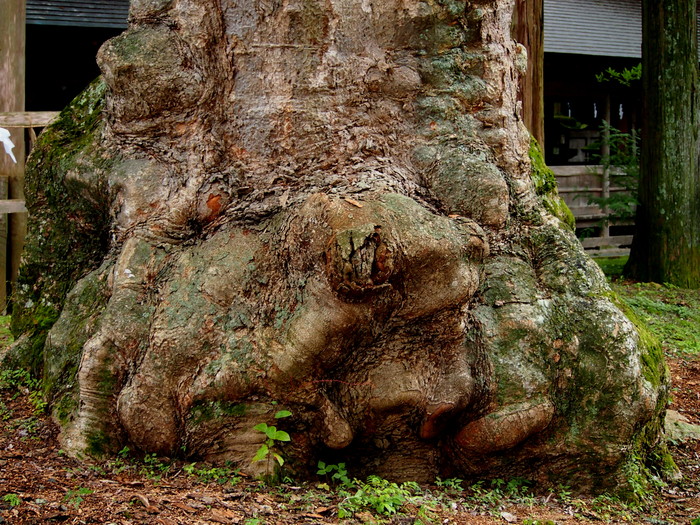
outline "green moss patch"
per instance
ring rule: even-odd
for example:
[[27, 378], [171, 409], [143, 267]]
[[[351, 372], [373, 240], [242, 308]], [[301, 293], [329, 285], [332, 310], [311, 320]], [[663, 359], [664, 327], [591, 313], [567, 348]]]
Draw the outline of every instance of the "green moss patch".
[[240, 403], [235, 403], [224, 401], [206, 401], [194, 405], [191, 409], [189, 414], [189, 418], [194, 425], [228, 416], [229, 417], [241, 417], [245, 415], [247, 411], [247, 405]]
[[531, 162], [531, 177], [533, 181], [537, 195], [541, 198], [543, 204], [546, 210], [553, 215], [558, 218], [572, 230], [575, 228], [575, 219], [571, 211], [558, 194], [557, 183], [555, 176], [551, 169], [547, 166], [544, 160], [544, 155], [538, 142], [532, 136], [529, 151], [529, 155]]
[[612, 287], [623, 301], [628, 313], [646, 326], [647, 331], [660, 341], [661, 349], [670, 355], [684, 356], [692, 356], [700, 353], [700, 293], [696, 290], [683, 289], [668, 285], [664, 286], [651, 283], [612, 283]]
[[42, 364], [42, 350], [47, 332], [58, 318], [67, 293], [79, 279], [98, 266], [107, 252], [109, 241], [109, 206], [111, 201], [105, 175], [113, 161], [99, 143], [103, 127], [102, 114], [105, 85], [99, 78], [76, 98], [40, 136], [27, 164], [25, 190], [30, 219], [23, 261], [12, 307], [12, 331], [15, 336], [25, 335], [25, 339], [8, 358], [13, 365], [31, 369], [38, 374]]

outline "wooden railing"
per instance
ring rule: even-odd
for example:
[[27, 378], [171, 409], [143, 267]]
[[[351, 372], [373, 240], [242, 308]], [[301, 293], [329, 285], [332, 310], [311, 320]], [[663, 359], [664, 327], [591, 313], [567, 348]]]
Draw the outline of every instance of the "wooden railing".
[[[41, 112], [0, 112], [0, 127], [9, 128], [24, 128], [29, 130], [29, 143], [26, 150], [30, 152], [36, 140], [36, 133], [34, 128], [42, 128], [47, 126], [58, 116], [59, 112], [53, 111], [45, 111]], [[24, 199], [0, 199], [0, 214], [23, 213], [27, 212]]]
[[49, 124], [58, 116], [59, 112], [53, 111], [45, 111], [43, 112], [0, 112], [0, 127], [10, 128], [8, 127], [31, 128], [44, 127]]
[[[611, 235], [609, 227], [601, 227], [609, 216], [608, 212], [596, 204], [588, 202], [590, 197], [601, 197], [627, 192], [627, 189], [613, 186], [606, 182], [602, 172], [602, 166], [570, 165], [572, 166], [551, 166], [557, 180], [559, 193], [574, 215], [577, 229], [589, 228], [600, 233], [582, 240], [583, 245], [587, 252], [593, 255], [610, 256], [627, 255], [632, 242], [632, 235]], [[621, 222], [617, 221], [615, 226], [633, 226], [633, 221]]]

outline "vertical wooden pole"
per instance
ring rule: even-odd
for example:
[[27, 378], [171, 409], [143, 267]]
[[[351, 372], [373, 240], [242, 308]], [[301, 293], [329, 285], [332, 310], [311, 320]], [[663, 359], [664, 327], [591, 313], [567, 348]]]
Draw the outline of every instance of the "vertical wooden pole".
[[604, 220], [600, 236], [607, 239], [610, 235], [610, 223], [609, 216], [610, 212], [608, 204], [610, 196], [610, 156], [611, 152], [610, 147], [610, 139], [611, 116], [612, 112], [611, 107], [611, 97], [608, 93], [605, 100], [604, 117], [605, 123], [602, 140], [601, 155], [602, 159], [602, 192], [601, 196], [604, 200], [602, 211], [604, 215]]
[[[25, 33], [26, 15], [25, 0], [0, 0], [0, 112], [24, 111], [25, 99]], [[4, 152], [0, 152], [0, 175], [8, 179], [8, 196], [13, 199], [24, 199], [24, 159], [25, 155], [24, 132], [23, 128], [11, 128], [11, 138], [15, 145], [14, 153], [18, 164], [14, 164]], [[19, 264], [27, 226], [27, 214], [13, 214], [8, 217], [8, 247], [6, 273], [0, 276], [0, 281], [4, 281], [5, 275], [10, 282], [15, 282], [19, 271]], [[1, 290], [2, 306], [6, 304], [5, 286], [0, 286]], [[3, 245], [0, 250], [5, 251]]]
[[513, 38], [524, 46], [528, 52], [527, 73], [521, 78], [520, 93], [523, 106], [523, 118], [525, 125], [544, 150], [544, 117], [543, 84], [544, 42], [543, 24], [544, 18], [543, 0], [516, 0], [513, 28]]

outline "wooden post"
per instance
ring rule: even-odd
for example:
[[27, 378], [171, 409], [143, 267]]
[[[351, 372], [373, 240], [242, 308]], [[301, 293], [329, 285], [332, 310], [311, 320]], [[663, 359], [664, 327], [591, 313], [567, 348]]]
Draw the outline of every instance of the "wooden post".
[[606, 238], [610, 237], [610, 220], [609, 218], [610, 212], [608, 204], [610, 196], [610, 156], [611, 152], [610, 147], [611, 107], [611, 97], [608, 93], [605, 100], [604, 117], [605, 124], [603, 132], [601, 152], [602, 168], [602, 193], [601, 195], [604, 200], [602, 211], [604, 215], [604, 220], [600, 236]]
[[[25, 0], [1, 0], [0, 5], [0, 112], [9, 112], [24, 111], [25, 97], [25, 31], [26, 17]], [[0, 175], [8, 179], [8, 196], [12, 199], [24, 199], [24, 161], [25, 155], [24, 128], [9, 128], [11, 139], [15, 145], [14, 154], [17, 159], [17, 165], [0, 150]], [[5, 278], [11, 282], [15, 282], [19, 271], [19, 264], [27, 226], [27, 214], [13, 214], [7, 217], [9, 246], [7, 250], [6, 269], [1, 268], [0, 283]], [[0, 286], [0, 306], [4, 309], [7, 299], [5, 286]], [[0, 246], [0, 252], [5, 253], [5, 246]]]
[[528, 53], [527, 72], [521, 79], [520, 86], [520, 95], [523, 106], [522, 110], [524, 123], [532, 135], [544, 150], [544, 122], [543, 81], [544, 46], [544, 36], [543, 29], [544, 17], [543, 0], [516, 0], [513, 28], [513, 38], [525, 47]]

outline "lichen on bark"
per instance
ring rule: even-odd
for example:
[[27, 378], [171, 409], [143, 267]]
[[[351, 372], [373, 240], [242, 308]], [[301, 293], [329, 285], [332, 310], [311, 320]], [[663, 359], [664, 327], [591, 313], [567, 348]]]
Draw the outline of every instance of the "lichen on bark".
[[[320, 458], [344, 459], [359, 475], [373, 473], [393, 478], [427, 480], [439, 475], [581, 479], [583, 489], [619, 480], [633, 442], [647, 452], [656, 446], [668, 385], [658, 360], [610, 297], [604, 277], [570, 232], [541, 202], [553, 188], [533, 183], [529, 136], [517, 114], [518, 49], [509, 37], [512, 2], [310, 0], [302, 2], [229, 4], [218, 0], [132, 1], [130, 29], [104, 46], [98, 56], [107, 88], [102, 113], [90, 134], [74, 135], [65, 161], [60, 125], [47, 133], [33, 160], [37, 175], [66, 184], [77, 177], [86, 190], [77, 196], [100, 194], [98, 228], [69, 230], [51, 242], [65, 248], [90, 240], [72, 255], [70, 271], [47, 265], [44, 232], [57, 231], [68, 215], [38, 185], [33, 186], [35, 217], [23, 278], [35, 295], [17, 303], [16, 331], [26, 333], [11, 354], [42, 366], [65, 450], [73, 454], [109, 454], [126, 445], [147, 452], [235, 462], [247, 471], [263, 436], [252, 427], [272, 420], [281, 405], [294, 414], [282, 423], [293, 437], [284, 451], [289, 468], [308, 475]], [[30, 325], [34, 304], [53, 304], [53, 316], [37, 330]]]

